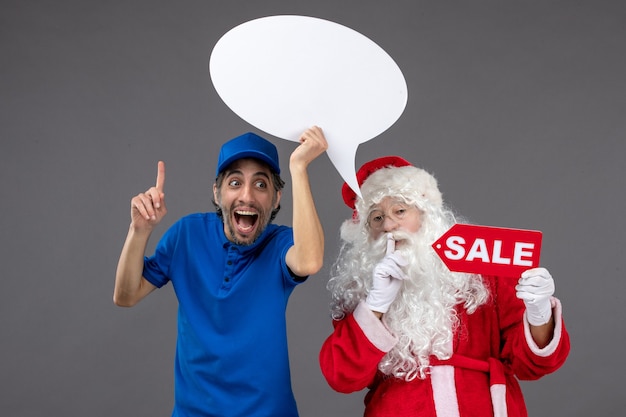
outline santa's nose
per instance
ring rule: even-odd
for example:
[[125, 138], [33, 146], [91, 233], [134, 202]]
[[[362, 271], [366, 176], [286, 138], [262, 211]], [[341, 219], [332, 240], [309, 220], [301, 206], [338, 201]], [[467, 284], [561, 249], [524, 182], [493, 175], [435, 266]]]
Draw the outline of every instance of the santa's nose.
[[399, 226], [399, 223], [390, 216], [385, 216], [383, 224], [383, 228], [385, 232], [389, 232], [397, 230]]

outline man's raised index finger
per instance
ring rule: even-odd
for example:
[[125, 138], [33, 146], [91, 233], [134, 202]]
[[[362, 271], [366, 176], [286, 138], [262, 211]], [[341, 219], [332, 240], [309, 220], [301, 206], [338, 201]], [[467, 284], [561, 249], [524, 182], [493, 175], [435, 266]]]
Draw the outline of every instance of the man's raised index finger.
[[156, 183], [156, 187], [159, 191], [163, 191], [165, 179], [165, 164], [163, 161], [159, 161], [158, 164], [157, 176]]

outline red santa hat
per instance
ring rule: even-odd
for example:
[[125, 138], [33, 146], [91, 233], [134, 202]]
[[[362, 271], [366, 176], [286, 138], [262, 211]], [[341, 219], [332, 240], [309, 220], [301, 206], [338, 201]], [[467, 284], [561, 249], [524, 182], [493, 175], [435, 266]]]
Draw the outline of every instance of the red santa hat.
[[441, 194], [438, 188], [436, 179], [430, 174], [422, 169], [416, 167], [406, 160], [398, 156], [385, 156], [365, 163], [356, 173], [357, 181], [363, 198], [359, 198], [346, 182], [342, 186], [342, 196], [346, 205], [354, 210], [353, 215], [354, 220], [358, 219], [358, 213], [368, 209], [372, 204], [376, 204], [386, 196], [400, 196], [408, 202], [420, 205], [427, 202], [440, 207], [443, 203]]

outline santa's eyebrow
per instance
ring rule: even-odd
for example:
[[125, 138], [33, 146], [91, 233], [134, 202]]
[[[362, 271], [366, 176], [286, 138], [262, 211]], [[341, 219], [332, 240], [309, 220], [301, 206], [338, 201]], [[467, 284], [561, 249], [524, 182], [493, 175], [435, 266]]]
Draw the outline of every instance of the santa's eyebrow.
[[[393, 199], [389, 205], [389, 207], [396, 206], [394, 205], [410, 206], [410, 204], [406, 203], [404, 200], [400, 199]], [[378, 205], [372, 205], [369, 210], [370, 212], [377, 211], [383, 211], [381, 207]]]

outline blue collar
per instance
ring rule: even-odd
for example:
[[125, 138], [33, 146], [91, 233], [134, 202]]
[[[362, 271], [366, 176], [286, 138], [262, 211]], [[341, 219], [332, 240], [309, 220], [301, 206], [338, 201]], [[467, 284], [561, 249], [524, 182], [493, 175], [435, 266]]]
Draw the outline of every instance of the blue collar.
[[259, 247], [264, 245], [267, 240], [270, 239], [276, 229], [277, 226], [271, 223], [267, 225], [261, 234], [252, 244], [248, 245], [235, 244], [228, 239], [224, 231], [224, 225], [223, 220], [220, 222], [216, 222], [221, 238], [222, 247], [227, 248], [232, 247], [236, 249], [239, 253], [243, 255], [256, 251]]

